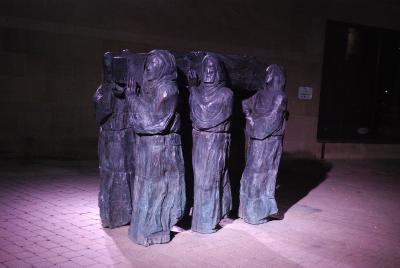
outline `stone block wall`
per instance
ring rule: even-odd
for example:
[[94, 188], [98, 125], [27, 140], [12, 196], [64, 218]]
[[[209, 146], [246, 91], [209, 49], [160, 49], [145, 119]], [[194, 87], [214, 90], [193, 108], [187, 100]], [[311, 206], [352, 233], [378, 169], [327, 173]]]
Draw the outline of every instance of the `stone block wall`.
[[[128, 48], [136, 52], [144, 52], [156, 48], [162, 48], [179, 51], [202, 50], [252, 55], [267, 63], [276, 63], [286, 66], [288, 75], [287, 87], [290, 116], [285, 143], [285, 152], [306, 152], [319, 156], [322, 147], [316, 139], [323, 54], [325, 25], [327, 19], [400, 30], [400, 4], [395, 0], [370, 1], [352, 0], [296, 1], [292, 0], [274, 1], [189, 1], [130, 1], [118, 0], [114, 1], [36, 0], [17, 1], [5, 0], [0, 2], [0, 81], [2, 94], [0, 100], [0, 120], [2, 124], [0, 135], [0, 157], [95, 158], [97, 153], [97, 127], [90, 98], [101, 81], [101, 66], [102, 54], [106, 51], [117, 51]], [[400, 145], [326, 144], [326, 157], [348, 158], [353, 157], [400, 157]], [[311, 86], [314, 90], [313, 99], [306, 101], [297, 99], [298, 86]]]

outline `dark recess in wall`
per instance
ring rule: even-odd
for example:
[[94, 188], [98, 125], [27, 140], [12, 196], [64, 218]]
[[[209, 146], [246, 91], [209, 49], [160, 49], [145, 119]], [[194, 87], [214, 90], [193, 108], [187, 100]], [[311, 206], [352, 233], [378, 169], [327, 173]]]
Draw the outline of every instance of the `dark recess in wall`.
[[332, 21], [328, 21], [326, 28], [325, 50], [324, 57], [318, 128], [318, 141], [323, 142], [381, 143], [400, 143], [400, 32], [359, 25]]

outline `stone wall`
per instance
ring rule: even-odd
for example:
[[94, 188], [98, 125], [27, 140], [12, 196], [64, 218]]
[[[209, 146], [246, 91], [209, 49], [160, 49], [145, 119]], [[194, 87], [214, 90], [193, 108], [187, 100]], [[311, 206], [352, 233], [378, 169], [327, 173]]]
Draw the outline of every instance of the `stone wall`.
[[[328, 19], [400, 30], [400, 4], [397, 0], [351, 1], [338, 0], [312, 1], [163, 1], [159, 0], [137, 1], [118, 0], [114, 1], [36, 0], [5, 0], [0, 2], [0, 79], [2, 95], [0, 99], [0, 119], [2, 123], [0, 134], [0, 157], [11, 157], [95, 158], [97, 153], [97, 126], [95, 122], [91, 98], [101, 80], [101, 66], [102, 54], [106, 51], [117, 51], [128, 48], [136, 52], [143, 52], [158, 48], [182, 51], [201, 50], [253, 55], [267, 63], [276, 63], [286, 66], [288, 75], [287, 87], [290, 115], [285, 143], [285, 152], [306, 152], [316, 155], [320, 155], [321, 145], [316, 140], [325, 25]], [[400, 157], [400, 145], [328, 144], [326, 148], [326, 157]], [[310, 86], [314, 88], [313, 100], [307, 101], [297, 99], [298, 86]]]

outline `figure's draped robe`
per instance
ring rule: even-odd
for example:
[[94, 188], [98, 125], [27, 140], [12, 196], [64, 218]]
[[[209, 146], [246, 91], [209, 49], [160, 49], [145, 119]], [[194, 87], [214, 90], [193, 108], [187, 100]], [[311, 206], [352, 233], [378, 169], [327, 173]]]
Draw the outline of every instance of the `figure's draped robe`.
[[139, 93], [128, 98], [133, 117], [132, 121], [136, 135], [135, 156], [135, 174], [132, 198], [132, 216], [129, 231], [129, 236], [134, 242], [146, 246], [153, 244], [170, 242], [170, 230], [183, 215], [186, 198], [185, 194], [184, 167], [180, 133], [179, 135], [180, 121], [180, 115], [176, 111], [178, 99], [178, 91], [174, 81], [162, 81], [150, 82], [143, 86]]
[[[246, 127], [246, 134], [250, 137], [245, 169], [241, 178], [240, 199], [239, 216], [246, 222], [253, 224], [260, 224], [266, 222], [268, 216], [278, 212], [277, 204], [275, 198], [275, 191], [276, 179], [283, 147], [283, 138], [285, 127], [287, 99], [286, 95], [283, 91], [263, 89], [248, 100], [244, 101], [245, 109], [253, 111], [247, 118]], [[251, 120], [254, 124], [249, 124]]]
[[113, 228], [128, 224], [130, 222], [132, 209], [131, 202], [130, 184], [133, 174], [133, 153], [131, 149], [134, 143], [133, 129], [129, 125], [129, 118], [128, 107], [125, 99], [114, 96], [110, 83], [103, 83], [97, 90], [93, 98], [95, 106], [97, 121], [101, 124], [100, 129], [98, 145], [99, 168], [101, 180], [99, 198], [99, 204], [101, 221], [103, 227]]
[[200, 86], [191, 88], [190, 100], [190, 114], [193, 128], [192, 133], [193, 137], [192, 160], [194, 176], [194, 203], [192, 215], [192, 230], [201, 233], [210, 233], [215, 232], [221, 219], [228, 214], [231, 209], [231, 191], [227, 163], [229, 158], [230, 138], [230, 121], [232, 112], [233, 100], [233, 94], [230, 89], [222, 86], [213, 86], [209, 87], [201, 85]]

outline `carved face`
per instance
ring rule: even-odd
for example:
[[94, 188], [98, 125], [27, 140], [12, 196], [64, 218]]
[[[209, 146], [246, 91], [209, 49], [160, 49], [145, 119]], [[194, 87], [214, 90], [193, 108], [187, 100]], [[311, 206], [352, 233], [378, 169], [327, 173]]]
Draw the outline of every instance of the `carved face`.
[[151, 81], [157, 79], [161, 70], [161, 68], [162, 60], [156, 55], [150, 55], [147, 59], [145, 66], [145, 76], [148, 81]]
[[206, 83], [213, 83], [216, 81], [217, 73], [217, 67], [215, 62], [209, 59], [208, 59], [204, 62], [203, 75], [203, 82]]

